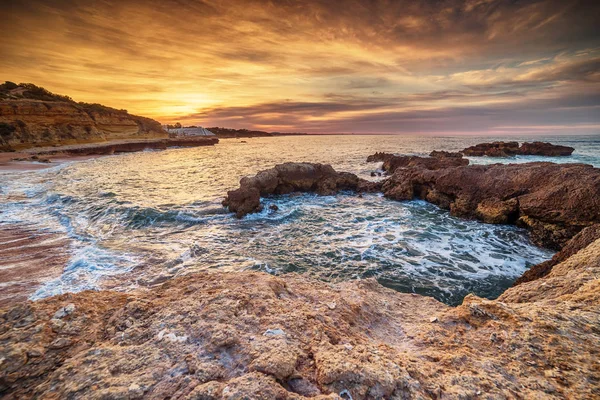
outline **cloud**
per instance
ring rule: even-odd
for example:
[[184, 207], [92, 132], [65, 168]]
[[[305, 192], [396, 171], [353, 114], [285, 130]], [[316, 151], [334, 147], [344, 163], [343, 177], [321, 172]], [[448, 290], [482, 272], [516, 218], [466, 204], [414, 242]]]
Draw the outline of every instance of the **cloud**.
[[[597, 34], [598, 1], [535, 0], [524, 2], [496, 0], [448, 0], [441, 2], [370, 0], [203, 1], [197, 0], [5, 0], [0, 6], [4, 18], [0, 30], [0, 73], [5, 79], [35, 83], [83, 101], [98, 102], [168, 122], [180, 120], [196, 124], [216, 124], [255, 127], [278, 127], [292, 130], [335, 131], [361, 129], [371, 132], [446, 129], [492, 129], [491, 115], [509, 116], [511, 106], [525, 124], [527, 112], [538, 127], [544, 110], [535, 107], [547, 101], [562, 103], [564, 110], [548, 117], [554, 120], [558, 114], [575, 125], [574, 114], [589, 121], [586, 111], [597, 99], [586, 94], [599, 91], [600, 39]], [[586, 93], [578, 103], [577, 94]]]

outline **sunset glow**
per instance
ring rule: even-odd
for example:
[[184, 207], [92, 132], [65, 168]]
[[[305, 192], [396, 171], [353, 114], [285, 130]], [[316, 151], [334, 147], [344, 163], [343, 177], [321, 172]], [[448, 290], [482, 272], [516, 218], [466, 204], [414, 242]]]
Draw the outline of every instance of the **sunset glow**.
[[34, 83], [57, 93], [68, 94], [78, 101], [96, 102], [162, 121], [274, 131], [298, 131], [318, 133], [541, 133], [596, 133], [600, 127], [600, 36], [597, 32], [600, 8], [597, 2], [463, 0], [422, 2], [402, 1], [162, 1], [9, 0], [0, 6], [4, 21], [0, 28], [0, 70], [2, 80]]

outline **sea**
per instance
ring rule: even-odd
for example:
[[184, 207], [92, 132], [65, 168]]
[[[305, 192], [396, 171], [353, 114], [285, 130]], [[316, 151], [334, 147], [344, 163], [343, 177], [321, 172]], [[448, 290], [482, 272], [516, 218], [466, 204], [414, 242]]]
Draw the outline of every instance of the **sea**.
[[[32, 300], [68, 292], [107, 289], [126, 291], [136, 288], [147, 288], [178, 276], [214, 271], [263, 271], [273, 275], [300, 274], [330, 282], [372, 278], [394, 290], [431, 296], [450, 305], [459, 304], [468, 293], [495, 299], [529, 267], [552, 257], [553, 251], [531, 244], [526, 231], [514, 226], [486, 224], [453, 217], [447, 211], [422, 201], [391, 201], [375, 193], [358, 197], [349, 192], [327, 197], [311, 194], [276, 196], [263, 199], [266, 205], [277, 204], [277, 212], [265, 207], [262, 212], [237, 219], [220, 204], [228, 191], [237, 188], [240, 178], [288, 161], [329, 163], [338, 171], [352, 172], [366, 179], [383, 179], [371, 176], [382, 164], [366, 162], [367, 156], [377, 151], [424, 156], [433, 150], [455, 151], [477, 143], [498, 140], [534, 141], [541, 137], [412, 136], [398, 135], [311, 135], [221, 140], [216, 146], [121, 154], [58, 164], [48, 169], [24, 171], [0, 171], [0, 225], [29, 227], [69, 238], [68, 261], [61, 275], [44, 283], [31, 296]], [[560, 163], [585, 163], [600, 167], [600, 136], [551, 136], [542, 140], [574, 147], [576, 152], [570, 157], [548, 157], [470, 158], [471, 163], [478, 164], [548, 161]]]

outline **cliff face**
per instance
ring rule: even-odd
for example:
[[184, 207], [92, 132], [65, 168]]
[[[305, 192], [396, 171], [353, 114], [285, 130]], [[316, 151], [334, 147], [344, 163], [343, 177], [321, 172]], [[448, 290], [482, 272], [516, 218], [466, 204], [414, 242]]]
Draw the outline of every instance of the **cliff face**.
[[18, 86], [16, 89], [0, 91], [0, 148], [9, 149], [20, 149], [28, 147], [96, 142], [118, 139], [147, 138], [168, 137], [159, 122], [146, 118], [132, 115], [123, 110], [119, 110], [95, 104], [78, 103], [61, 96], [35, 96]]

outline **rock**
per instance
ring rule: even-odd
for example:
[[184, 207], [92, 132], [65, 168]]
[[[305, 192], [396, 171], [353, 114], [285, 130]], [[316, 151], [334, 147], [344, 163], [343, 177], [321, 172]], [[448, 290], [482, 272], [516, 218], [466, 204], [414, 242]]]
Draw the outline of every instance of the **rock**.
[[371, 171], [370, 176], [373, 177], [377, 176], [376, 172], [372, 172]]
[[526, 142], [521, 145], [520, 150], [520, 155], [554, 156], [570, 156], [575, 149], [573, 147], [557, 145], [554, 145], [550, 143], [535, 141], [537, 142], [528, 143]]
[[549, 274], [553, 267], [554, 266], [564, 261], [596, 240], [600, 239], [600, 224], [595, 224], [595, 225], [585, 228], [571, 239], [550, 260], [543, 262], [532, 267], [528, 270], [520, 277], [515, 281], [514, 286], [541, 278]]
[[282, 329], [276, 328], [278, 329], [268, 329], [262, 334], [265, 336], [276, 336], [285, 335], [285, 333]]
[[367, 162], [379, 162], [388, 160], [390, 158], [395, 156], [394, 154], [382, 152], [376, 152], [376, 153], [367, 157]]
[[274, 211], [278, 211], [279, 209], [279, 207], [275, 204], [271, 204], [269, 207], [270, 210]]
[[437, 158], [444, 158], [448, 157], [453, 158], [463, 158], [463, 154], [459, 152], [455, 152], [441, 151], [433, 150], [429, 155], [430, 157]]
[[134, 383], [132, 383], [128, 388], [128, 392], [130, 400], [131, 399], [138, 399], [143, 398], [144, 392], [144, 391], [138, 384]]
[[524, 164], [460, 166], [433, 170], [426, 165], [415, 165], [397, 170], [391, 177], [383, 182], [382, 189], [386, 197], [398, 200], [423, 199], [450, 210], [452, 215], [468, 218], [475, 218], [490, 223], [515, 223], [530, 230], [533, 241], [539, 245], [560, 249], [567, 241], [584, 228], [600, 222], [600, 169], [584, 164], [558, 164], [537, 162]]
[[75, 310], [76, 308], [74, 304], [71, 303], [63, 307], [56, 311], [56, 312], [53, 317], [55, 319], [61, 319], [68, 315], [72, 314]]
[[[511, 288], [496, 301], [469, 295], [459, 307], [449, 307], [433, 299], [414, 294], [404, 294], [382, 287], [373, 279], [330, 284], [294, 274], [282, 278], [256, 272], [206, 272], [173, 278], [161, 286], [137, 289], [130, 292], [89, 291], [47, 298], [0, 310], [0, 325], [6, 328], [0, 336], [0, 377], [2, 396], [9, 398], [93, 398], [100, 395], [110, 398], [179, 398], [202, 399], [241, 398], [271, 399], [334, 398], [341, 393], [356, 400], [401, 396], [405, 398], [472, 398], [479, 392], [493, 398], [512, 398], [516, 392], [524, 398], [547, 398], [549, 387], [560, 398], [594, 398], [600, 373], [596, 367], [600, 346], [598, 339], [600, 320], [600, 240], [595, 240], [552, 268], [546, 276]], [[69, 324], [82, 329], [60, 338], [47, 327], [55, 312], [73, 303], [77, 311], [69, 315]], [[37, 348], [49, 349], [41, 357], [31, 351]], [[171, 335], [182, 337], [184, 332], [188, 340], [166, 340]], [[162, 342], [152, 340], [156, 332], [162, 332]], [[336, 307], [318, 310], [335, 301]], [[433, 316], [445, 323], [431, 323]]]
[[50, 342], [49, 348], [52, 349], [63, 349], [63, 348], [71, 346], [72, 342], [72, 341], [67, 338], [61, 337], [62, 338], [58, 338], [51, 343]]
[[478, 156], [501, 157], [505, 157], [517, 155], [557, 156], [570, 156], [575, 149], [571, 147], [558, 145], [554, 145], [550, 143], [540, 142], [534, 142], [530, 143], [526, 142], [519, 146], [518, 142], [494, 142], [490, 143], [482, 143], [466, 148], [460, 152], [466, 156]]
[[513, 155], [519, 154], [519, 142], [505, 142], [497, 141], [499, 142], [485, 143], [477, 144], [477, 145], [466, 148], [460, 152], [466, 156], [479, 156], [502, 157], [515, 156]]
[[[457, 157], [430, 157], [408, 156], [398, 156], [391, 154], [384, 153], [377, 153], [368, 157], [367, 160], [373, 159], [384, 158], [382, 169], [389, 174], [391, 174], [399, 168], [406, 168], [418, 166], [421, 166], [428, 169], [439, 169], [457, 166], [464, 166], [469, 164], [469, 160]], [[385, 157], [381, 156], [384, 154]]]
[[312, 192], [322, 195], [332, 195], [343, 190], [366, 191], [373, 191], [378, 188], [378, 184], [360, 179], [356, 175], [342, 172], [338, 173], [329, 165], [305, 163], [286, 163], [277, 165], [271, 169], [259, 172], [255, 177], [245, 177], [240, 180], [240, 188], [228, 192], [223, 204], [239, 218], [262, 209], [259, 197], [274, 194], [288, 194], [294, 192]]
[[429, 320], [429, 322], [433, 323], [438, 322], [438, 318], [436, 317], [431, 317]]

